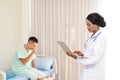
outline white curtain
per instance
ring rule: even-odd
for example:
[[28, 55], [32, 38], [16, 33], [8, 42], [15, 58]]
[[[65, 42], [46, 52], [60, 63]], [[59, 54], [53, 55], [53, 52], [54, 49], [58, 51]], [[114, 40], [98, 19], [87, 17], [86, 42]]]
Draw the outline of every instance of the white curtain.
[[98, 11], [98, 0], [30, 0], [30, 19], [29, 17], [30, 23], [31, 23], [29, 28], [30, 34], [31, 36], [35, 35], [34, 36], [38, 37], [39, 41], [38, 52], [38, 54], [43, 55], [52, 56], [56, 58], [57, 59], [58, 67], [58, 74], [59, 80], [80, 80], [80, 78], [82, 67], [81, 65], [71, 58], [67, 57], [66, 55], [57, 43], [56, 41], [62, 41], [66, 43], [70, 48], [72, 51], [75, 50], [82, 50], [82, 47], [86, 39], [88, 38], [89, 34], [86, 28], [85, 21], [86, 17], [89, 13]]

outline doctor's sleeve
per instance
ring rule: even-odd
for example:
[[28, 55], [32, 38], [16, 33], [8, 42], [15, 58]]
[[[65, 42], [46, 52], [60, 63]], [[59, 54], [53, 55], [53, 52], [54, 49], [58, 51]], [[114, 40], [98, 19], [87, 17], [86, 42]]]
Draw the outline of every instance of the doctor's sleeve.
[[99, 63], [101, 59], [104, 55], [106, 47], [106, 41], [103, 39], [99, 39], [101, 40], [98, 40], [95, 44], [93, 48], [91, 48], [91, 50], [87, 52], [86, 50], [85, 54], [91, 54], [87, 57], [79, 57], [77, 58], [77, 62], [78, 62], [84, 65], [90, 65]]

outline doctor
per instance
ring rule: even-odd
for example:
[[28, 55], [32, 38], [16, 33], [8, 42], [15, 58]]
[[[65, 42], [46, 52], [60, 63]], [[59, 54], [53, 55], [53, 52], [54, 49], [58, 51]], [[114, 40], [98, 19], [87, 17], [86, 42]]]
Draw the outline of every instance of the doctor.
[[[75, 53], [73, 54], [72, 54], [67, 53], [67, 55], [75, 59], [76, 59], [76, 61], [82, 64], [83, 64], [83, 69], [82, 76], [80, 80], [104, 80], [104, 62], [105, 56], [104, 56], [106, 48], [106, 41], [100, 29], [101, 26], [102, 28], [106, 26], [106, 22], [105, 22], [103, 17], [100, 14], [96, 13], [92, 13], [88, 15], [86, 19], [86, 23], [88, 31], [93, 34], [91, 35], [92, 36], [88, 39], [84, 45], [83, 50], [83, 52], [77, 50], [73, 52]], [[75, 55], [74, 54], [76, 54], [80, 56], [82, 57], [79, 57]]]

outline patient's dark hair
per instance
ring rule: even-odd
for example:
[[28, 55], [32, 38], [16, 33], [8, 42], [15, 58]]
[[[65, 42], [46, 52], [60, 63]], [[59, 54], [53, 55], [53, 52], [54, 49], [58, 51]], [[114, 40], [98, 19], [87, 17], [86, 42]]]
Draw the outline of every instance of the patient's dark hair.
[[93, 24], [95, 24], [101, 27], [105, 27], [106, 25], [106, 21], [105, 23], [104, 19], [100, 14], [96, 13], [92, 13], [88, 15], [86, 19], [87, 19]]
[[38, 43], [38, 39], [36, 37], [32, 36], [33, 37], [29, 37], [28, 41], [32, 41]]

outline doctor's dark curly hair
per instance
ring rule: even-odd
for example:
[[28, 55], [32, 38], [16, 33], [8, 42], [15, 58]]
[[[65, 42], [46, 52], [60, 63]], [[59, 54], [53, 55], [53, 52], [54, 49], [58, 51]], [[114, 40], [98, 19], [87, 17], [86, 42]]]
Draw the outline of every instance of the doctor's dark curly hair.
[[87, 19], [91, 22], [93, 23], [91, 24], [95, 24], [101, 27], [105, 27], [106, 25], [106, 21], [105, 23], [104, 19], [100, 14], [96, 13], [92, 13], [88, 15], [86, 19]]

